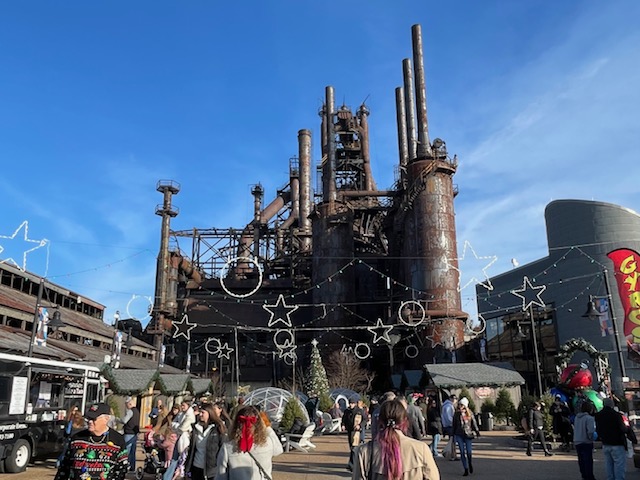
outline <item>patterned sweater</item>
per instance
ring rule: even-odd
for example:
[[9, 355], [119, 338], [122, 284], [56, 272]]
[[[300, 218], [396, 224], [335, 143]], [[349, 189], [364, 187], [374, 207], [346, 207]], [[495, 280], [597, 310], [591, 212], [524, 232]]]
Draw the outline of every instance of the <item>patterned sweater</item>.
[[87, 429], [82, 431], [72, 437], [54, 480], [123, 480], [128, 470], [127, 450], [123, 436], [114, 430], [110, 429], [103, 435], [99, 436], [92, 435]]

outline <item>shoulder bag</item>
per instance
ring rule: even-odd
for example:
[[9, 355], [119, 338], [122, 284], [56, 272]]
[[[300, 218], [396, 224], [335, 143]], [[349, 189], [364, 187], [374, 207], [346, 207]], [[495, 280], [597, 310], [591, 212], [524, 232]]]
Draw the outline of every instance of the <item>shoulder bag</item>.
[[267, 480], [272, 480], [272, 479], [264, 469], [262, 466], [251, 452], [247, 452], [251, 457], [254, 461], [258, 467], [259, 470], [263, 477]]

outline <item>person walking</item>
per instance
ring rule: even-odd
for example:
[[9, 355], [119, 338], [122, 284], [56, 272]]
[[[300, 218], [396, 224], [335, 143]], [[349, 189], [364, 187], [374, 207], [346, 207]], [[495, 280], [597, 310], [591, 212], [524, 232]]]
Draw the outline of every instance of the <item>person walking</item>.
[[460, 451], [461, 460], [464, 471], [463, 476], [467, 476], [474, 472], [472, 460], [472, 440], [480, 435], [479, 429], [475, 417], [468, 407], [469, 401], [466, 397], [462, 397], [458, 403], [458, 409], [454, 415], [453, 424], [453, 432], [456, 443]]
[[402, 432], [407, 428], [408, 420], [406, 409], [400, 401], [393, 399], [380, 404], [378, 420], [378, 436], [357, 449], [352, 480], [439, 480], [440, 476], [438, 468], [426, 443], [408, 437]]
[[607, 480], [624, 480], [626, 471], [626, 428], [622, 416], [614, 410], [614, 401], [610, 398], [605, 398], [603, 402], [603, 409], [595, 415], [596, 430], [602, 443], [602, 448], [604, 456], [607, 475]]
[[347, 433], [348, 442], [350, 450], [349, 460], [347, 466], [347, 471], [352, 471], [353, 467], [354, 451], [356, 447], [360, 445], [360, 424], [362, 423], [363, 413], [361, 409], [357, 405], [357, 399], [353, 397], [349, 399], [349, 406], [345, 411], [343, 417], [343, 424]]
[[190, 444], [185, 465], [185, 472], [191, 475], [191, 480], [199, 480], [214, 479], [217, 466], [217, 459], [220, 448], [227, 439], [227, 430], [223, 421], [215, 412], [211, 404], [206, 404], [200, 409], [199, 420], [195, 425], [192, 431]]
[[163, 476], [163, 480], [172, 480], [177, 471], [183, 470], [183, 467], [186, 461], [190, 439], [190, 435], [194, 424], [196, 420], [194, 412], [189, 399], [185, 398], [181, 402], [179, 406], [179, 411], [171, 423], [171, 428], [175, 430], [178, 436], [172, 455], [167, 468]]
[[128, 454], [124, 437], [115, 430], [109, 428], [108, 424], [111, 418], [109, 405], [104, 404], [96, 404], [87, 409], [84, 415], [88, 423], [88, 427], [74, 435], [71, 439], [55, 476], [54, 480], [80, 479], [85, 480], [124, 480], [128, 469]]
[[444, 401], [442, 406], [441, 413], [441, 418], [443, 433], [444, 435], [453, 436], [453, 429], [452, 431], [453, 424], [453, 418], [456, 411], [457, 399], [457, 395], [451, 394], [448, 399]]
[[126, 409], [124, 417], [118, 420], [123, 424], [123, 432], [128, 451], [129, 468], [132, 473], [136, 470], [136, 449], [139, 430], [140, 418], [140, 414], [136, 404], [135, 398], [128, 396], [125, 400], [125, 405]]
[[229, 435], [229, 440], [222, 445], [218, 457], [218, 462], [215, 480], [257, 480], [270, 479], [272, 472], [272, 458], [284, 452], [280, 440], [272, 429], [265, 426], [257, 409], [252, 406], [245, 406], [238, 410], [234, 423]]
[[545, 456], [553, 456], [546, 444], [544, 428], [544, 419], [541, 410], [542, 406], [540, 402], [535, 402], [529, 411], [528, 416], [528, 421], [529, 433], [528, 438], [527, 449], [526, 453], [528, 457], [532, 455], [532, 445], [536, 438], [540, 441]]
[[433, 437], [433, 440], [430, 447], [434, 457], [442, 457], [443, 455], [438, 452], [438, 445], [443, 432], [440, 410], [437, 405], [437, 401], [433, 397], [428, 405], [426, 413], [427, 417], [427, 433]]
[[591, 405], [587, 402], [583, 402], [580, 412], [575, 416], [573, 431], [573, 441], [578, 459], [579, 469], [583, 480], [595, 480], [593, 472], [593, 444], [595, 433], [595, 421], [593, 417], [590, 413], [591, 409]]
[[[383, 394], [378, 400], [375, 408], [370, 415], [371, 419], [370, 425], [371, 435], [371, 439], [376, 439], [378, 432], [379, 417], [380, 407], [384, 402], [397, 398], [394, 392], [388, 391]], [[344, 419], [343, 424], [344, 426]]]

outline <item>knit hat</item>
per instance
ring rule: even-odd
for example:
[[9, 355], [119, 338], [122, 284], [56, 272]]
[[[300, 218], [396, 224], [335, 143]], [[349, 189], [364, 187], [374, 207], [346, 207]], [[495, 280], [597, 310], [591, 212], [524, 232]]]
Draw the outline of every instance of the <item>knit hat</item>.
[[466, 397], [462, 397], [459, 401], [458, 403], [466, 407], [470, 406], [469, 405], [469, 401]]

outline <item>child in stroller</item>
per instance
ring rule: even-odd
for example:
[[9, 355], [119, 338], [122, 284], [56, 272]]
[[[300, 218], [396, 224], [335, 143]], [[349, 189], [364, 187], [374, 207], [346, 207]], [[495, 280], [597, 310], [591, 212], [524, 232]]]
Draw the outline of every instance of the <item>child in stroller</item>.
[[136, 480], [141, 480], [146, 473], [154, 475], [156, 480], [162, 480], [165, 470], [165, 452], [161, 445], [163, 438], [152, 430], [150, 430], [145, 437], [144, 446], [145, 458], [143, 467], [138, 467], [135, 473]]

